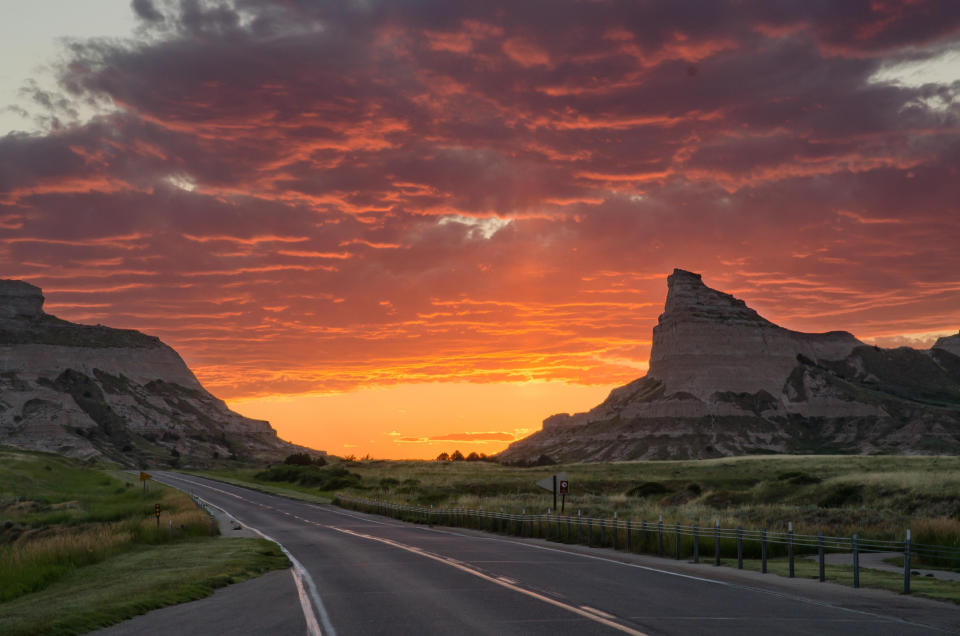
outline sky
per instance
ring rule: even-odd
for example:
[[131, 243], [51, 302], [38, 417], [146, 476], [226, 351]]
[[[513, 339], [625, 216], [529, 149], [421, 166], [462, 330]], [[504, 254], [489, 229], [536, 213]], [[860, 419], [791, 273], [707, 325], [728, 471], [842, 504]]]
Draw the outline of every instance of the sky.
[[283, 438], [337, 454], [427, 458], [455, 450], [493, 453], [536, 429], [552, 413], [588, 410], [614, 387], [643, 375], [668, 276], [675, 266], [702, 273], [706, 284], [736, 295], [778, 325], [804, 331], [848, 330], [870, 344], [923, 347], [960, 328], [960, 9], [954, 1], [621, 1], [292, 0], [0, 3], [0, 275], [42, 286], [48, 312], [69, 320], [137, 329], [160, 337], [180, 353], [206, 387], [242, 414], [269, 420]]

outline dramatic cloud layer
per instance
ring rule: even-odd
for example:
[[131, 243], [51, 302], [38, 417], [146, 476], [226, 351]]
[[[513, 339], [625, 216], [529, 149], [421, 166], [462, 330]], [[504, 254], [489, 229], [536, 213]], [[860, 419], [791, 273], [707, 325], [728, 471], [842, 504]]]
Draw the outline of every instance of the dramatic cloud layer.
[[[848, 329], [860, 337], [929, 344], [932, 335], [960, 328], [960, 81], [955, 65], [918, 83], [916, 77], [959, 49], [960, 10], [955, 2], [616, 2], [296, 1], [132, 2], [141, 24], [138, 41], [73, 41], [59, 70], [60, 95], [35, 89], [35, 115], [48, 123], [49, 134], [0, 137], [0, 262], [6, 277], [25, 279], [46, 289], [49, 311], [70, 319], [137, 328], [160, 336], [179, 349], [216, 394], [233, 398], [420, 381], [512, 382], [539, 379], [613, 385], [642, 375], [668, 274], [675, 266], [702, 272], [708, 284], [737, 294], [771, 319], [800, 330]], [[83, 124], [66, 124], [78, 104], [100, 106], [104, 114]], [[443, 440], [479, 439], [461, 431]]]

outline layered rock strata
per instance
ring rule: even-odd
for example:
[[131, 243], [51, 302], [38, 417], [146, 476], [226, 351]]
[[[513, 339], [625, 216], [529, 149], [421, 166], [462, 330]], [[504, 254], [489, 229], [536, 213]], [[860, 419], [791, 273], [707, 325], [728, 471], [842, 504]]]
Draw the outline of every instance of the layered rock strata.
[[127, 465], [198, 464], [206, 460], [279, 456], [300, 448], [280, 440], [268, 422], [246, 418], [228, 409], [226, 405], [206, 391], [177, 353], [157, 338], [134, 331], [76, 324], [45, 314], [41, 289], [21, 281], [0, 280], [0, 443], [84, 458], [104, 456]]
[[504, 462], [530, 462], [544, 454], [558, 461], [695, 458], [754, 453], [960, 453], [960, 334], [939, 340], [931, 350], [883, 349], [866, 345], [847, 332], [801, 333], [778, 327], [732, 296], [705, 286], [700, 275], [678, 269], [669, 277], [665, 308], [654, 329], [648, 375], [613, 391], [605, 401], [587, 413], [554, 415], [545, 420], [541, 431], [508, 447], [499, 457]]

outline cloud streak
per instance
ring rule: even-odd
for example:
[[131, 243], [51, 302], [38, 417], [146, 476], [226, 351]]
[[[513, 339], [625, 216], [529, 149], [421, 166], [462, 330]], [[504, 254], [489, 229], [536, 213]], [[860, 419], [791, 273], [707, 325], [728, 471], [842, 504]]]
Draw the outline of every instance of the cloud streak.
[[738, 294], [774, 321], [802, 330], [847, 329], [864, 338], [955, 331], [960, 321], [960, 208], [960, 81], [934, 73], [926, 83], [883, 80], [882, 69], [932, 64], [960, 47], [960, 12], [952, 2], [737, 3], [415, 2], [217, 2], [133, 2], [143, 35], [138, 41], [87, 40], [70, 43], [59, 71], [60, 95], [35, 94], [37, 117], [80, 104], [109, 104], [112, 109], [83, 124], [0, 138], [0, 264], [7, 275], [39, 284], [64, 318], [149, 330], [176, 346], [217, 394], [226, 397], [342, 390], [377, 384], [443, 381], [495, 382], [551, 379], [590, 384], [619, 384], [641, 373], [665, 291], [664, 277], [676, 266], [703, 272], [707, 283]]

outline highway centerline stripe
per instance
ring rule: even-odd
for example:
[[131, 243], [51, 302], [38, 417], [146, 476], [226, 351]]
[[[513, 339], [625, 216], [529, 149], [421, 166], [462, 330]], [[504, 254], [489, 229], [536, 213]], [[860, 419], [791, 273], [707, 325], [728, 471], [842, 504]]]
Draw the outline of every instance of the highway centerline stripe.
[[365, 534], [346, 529], [328, 525], [327, 528], [349, 535], [386, 544], [439, 562], [500, 586], [560, 608], [632, 636], [648, 636], [644, 633], [606, 618], [610, 615], [591, 608], [590, 611], [556, 600], [506, 581], [499, 577], [490, 576], [468, 566], [457, 560], [433, 554], [417, 547], [401, 543], [388, 539]]

